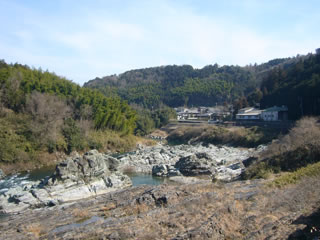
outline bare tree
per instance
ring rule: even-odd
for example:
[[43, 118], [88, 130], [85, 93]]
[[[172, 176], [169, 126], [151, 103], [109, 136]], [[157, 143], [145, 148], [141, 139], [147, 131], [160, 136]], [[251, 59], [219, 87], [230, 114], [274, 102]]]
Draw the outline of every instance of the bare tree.
[[34, 92], [29, 96], [27, 98], [25, 110], [31, 115], [33, 119], [33, 123], [32, 130], [40, 139], [39, 139], [42, 143], [46, 143], [50, 140], [55, 141], [57, 138], [62, 125], [65, 118], [71, 116], [71, 110], [69, 106], [67, 106], [66, 102], [56, 96], [37, 92]]

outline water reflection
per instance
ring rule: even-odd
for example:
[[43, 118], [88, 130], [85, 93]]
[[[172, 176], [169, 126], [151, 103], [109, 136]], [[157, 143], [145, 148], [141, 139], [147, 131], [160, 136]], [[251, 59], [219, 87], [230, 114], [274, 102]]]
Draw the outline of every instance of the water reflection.
[[153, 176], [151, 174], [139, 173], [127, 173], [127, 174], [130, 178], [132, 182], [133, 186], [136, 186], [144, 184], [149, 185], [159, 185], [165, 183], [167, 179], [166, 178]]

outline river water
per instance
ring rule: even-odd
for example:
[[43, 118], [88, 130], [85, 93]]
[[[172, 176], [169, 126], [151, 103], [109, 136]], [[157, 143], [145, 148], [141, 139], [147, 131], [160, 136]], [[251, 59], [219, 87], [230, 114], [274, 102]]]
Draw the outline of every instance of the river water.
[[[35, 182], [53, 174], [55, 168], [51, 166], [52, 167], [45, 167], [28, 172], [18, 174], [10, 175], [1, 180], [0, 181], [0, 194], [1, 194], [9, 190], [10, 188], [19, 186], [23, 187], [27, 185], [34, 184]], [[126, 174], [131, 178], [133, 186], [136, 186], [144, 184], [151, 185], [158, 185], [164, 183], [166, 179], [164, 178], [159, 177], [155, 177], [150, 174], [138, 173], [130, 173]]]

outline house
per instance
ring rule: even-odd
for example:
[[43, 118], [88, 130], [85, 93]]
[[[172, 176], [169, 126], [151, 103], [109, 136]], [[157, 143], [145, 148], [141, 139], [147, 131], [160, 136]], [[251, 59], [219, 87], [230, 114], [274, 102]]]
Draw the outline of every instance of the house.
[[231, 112], [227, 110], [224, 106], [218, 106], [214, 107], [205, 107], [189, 108], [181, 107], [175, 108], [177, 115], [177, 119], [180, 120], [221, 120], [227, 116], [231, 115]]
[[265, 121], [284, 121], [288, 120], [288, 108], [285, 106], [277, 107], [279, 106], [273, 106], [275, 107], [268, 108], [262, 111], [261, 116], [261, 118]]
[[208, 113], [211, 113], [211, 115], [210, 119], [213, 120], [219, 120], [221, 121], [226, 118], [226, 117], [231, 115], [231, 113], [226, 107], [222, 106], [218, 106], [214, 107], [208, 108]]
[[236, 115], [236, 120], [251, 120], [258, 121], [256, 120], [271, 121], [284, 121], [288, 120], [288, 108], [285, 106], [277, 107], [279, 106], [276, 106], [262, 110], [257, 109], [253, 107], [249, 107], [241, 109], [240, 109]]
[[178, 108], [176, 109], [177, 113], [177, 119], [180, 120], [194, 119], [198, 119], [199, 115], [201, 114], [199, 110], [197, 109], [199, 108]]
[[253, 107], [248, 107], [246, 108], [240, 109], [236, 115], [236, 120], [254, 120], [254, 121], [262, 119], [261, 118], [261, 113], [262, 111]]
[[207, 110], [209, 109], [205, 107], [193, 108], [188, 108], [180, 107], [175, 109], [177, 114], [177, 119], [180, 120], [189, 120], [204, 119], [206, 120], [211, 118], [212, 113]]

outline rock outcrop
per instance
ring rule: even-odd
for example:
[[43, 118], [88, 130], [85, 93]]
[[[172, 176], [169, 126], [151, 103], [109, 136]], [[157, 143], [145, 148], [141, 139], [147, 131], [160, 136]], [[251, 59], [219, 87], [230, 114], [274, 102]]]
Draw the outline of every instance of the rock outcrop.
[[162, 177], [169, 177], [178, 176], [182, 175], [178, 169], [176, 169], [173, 165], [169, 165], [162, 164], [158, 165], [154, 165], [152, 169], [152, 175]]
[[216, 166], [216, 162], [206, 153], [196, 153], [196, 154], [189, 156], [180, 158], [179, 161], [176, 162], [175, 166], [183, 175], [188, 176], [209, 175], [213, 172], [212, 168]]
[[57, 165], [55, 173], [51, 176], [43, 180], [39, 184], [35, 184], [28, 186], [12, 188], [0, 197], [0, 209], [4, 212], [18, 212], [28, 208], [34, 208], [46, 206], [51, 206], [67, 202], [90, 197], [105, 193], [129, 186], [132, 184], [130, 178], [117, 170], [118, 164], [118, 160], [105, 154], [102, 154], [95, 150], [91, 150], [82, 156], [79, 155], [73, 158], [69, 158], [63, 162]]
[[[120, 163], [119, 168], [124, 171], [150, 173], [156, 176], [176, 176], [181, 174], [189, 176], [203, 174], [214, 174], [216, 178], [227, 180], [241, 174], [241, 169], [236, 171], [228, 167], [234, 164], [239, 163], [255, 154], [259, 150], [255, 149], [243, 149], [224, 146], [220, 147], [213, 145], [204, 146], [200, 144], [195, 145], [179, 145], [175, 146], [163, 145], [158, 145], [153, 147], [141, 148], [134, 152], [122, 155], [118, 157], [119, 163]], [[226, 169], [222, 166], [227, 166]]]
[[195, 239], [242, 239], [246, 240], [275, 239], [319, 239], [319, 220], [320, 182], [319, 178], [308, 178], [305, 182], [280, 189], [265, 187], [269, 180], [257, 180], [237, 181], [224, 184], [207, 181], [174, 185], [162, 185], [154, 186], [142, 185], [80, 201], [76, 201], [71, 204], [40, 209], [32, 209], [16, 214], [1, 216], [0, 227], [0, 239], [31, 239], [55, 239], [59, 240], [72, 239], [108, 239], [112, 240], [131, 239], [174, 239], [178, 240]]

